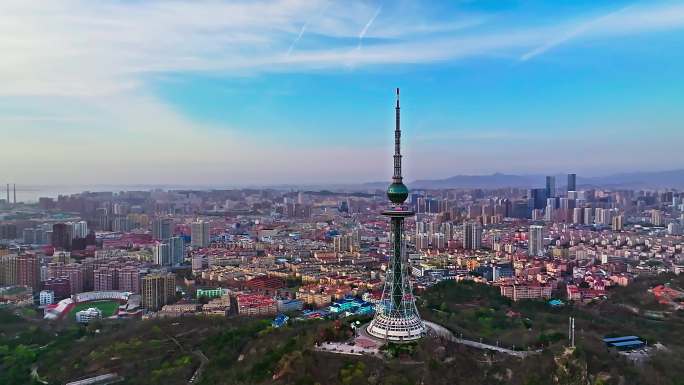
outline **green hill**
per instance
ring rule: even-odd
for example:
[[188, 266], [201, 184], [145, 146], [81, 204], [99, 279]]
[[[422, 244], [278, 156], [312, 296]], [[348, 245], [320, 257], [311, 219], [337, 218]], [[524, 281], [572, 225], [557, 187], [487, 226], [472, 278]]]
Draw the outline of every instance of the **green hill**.
[[[47, 384], [59, 384], [112, 371], [124, 377], [126, 384], [145, 385], [163, 384], [167, 385], [184, 384], [201, 368], [197, 385], [241, 384], [320, 385], [463, 384], [613, 384], [682, 385], [680, 373], [684, 363], [684, 314], [670, 311], [665, 319], [657, 320], [631, 310], [637, 301], [644, 301], [643, 290], [657, 283], [679, 284], [671, 275], [637, 281], [633, 286], [612, 291], [613, 300], [603, 303], [552, 309], [543, 302], [513, 302], [499, 296], [495, 288], [469, 283], [444, 283], [432, 288], [421, 296], [420, 307], [422, 315], [468, 337], [525, 347], [544, 347], [543, 352], [524, 359], [474, 349], [439, 339], [426, 338], [408, 348], [389, 348], [396, 354], [385, 359], [366, 356], [349, 356], [314, 350], [315, 343], [327, 340], [342, 340], [349, 334], [347, 321], [305, 321], [274, 330], [267, 319], [189, 317], [143, 321], [98, 321], [86, 327], [67, 322], [48, 323], [11, 308], [0, 309], [0, 385], [32, 384], [31, 367]], [[636, 365], [601, 343], [604, 335], [635, 334], [652, 343], [660, 342], [668, 347]], [[568, 315], [577, 318], [577, 349], [565, 350]]]

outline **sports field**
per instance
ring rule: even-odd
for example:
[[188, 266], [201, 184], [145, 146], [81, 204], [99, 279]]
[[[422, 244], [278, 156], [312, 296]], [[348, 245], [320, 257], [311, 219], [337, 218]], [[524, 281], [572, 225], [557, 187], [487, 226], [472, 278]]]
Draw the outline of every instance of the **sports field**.
[[104, 300], [100, 301], [96, 301], [84, 302], [76, 304], [66, 317], [70, 320], [75, 320], [75, 316], [76, 312], [86, 309], [94, 307], [100, 309], [104, 318], [114, 315], [119, 305], [118, 301]]

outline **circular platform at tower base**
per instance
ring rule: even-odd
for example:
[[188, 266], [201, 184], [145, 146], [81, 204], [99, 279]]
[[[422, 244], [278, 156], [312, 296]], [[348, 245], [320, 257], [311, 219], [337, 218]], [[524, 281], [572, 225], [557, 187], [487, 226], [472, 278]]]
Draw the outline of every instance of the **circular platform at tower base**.
[[397, 343], [402, 343], [415, 341], [425, 336], [427, 329], [420, 318], [416, 316], [412, 316], [407, 318], [399, 318], [382, 315], [377, 315], [368, 325], [365, 329], [369, 336], [382, 341]]

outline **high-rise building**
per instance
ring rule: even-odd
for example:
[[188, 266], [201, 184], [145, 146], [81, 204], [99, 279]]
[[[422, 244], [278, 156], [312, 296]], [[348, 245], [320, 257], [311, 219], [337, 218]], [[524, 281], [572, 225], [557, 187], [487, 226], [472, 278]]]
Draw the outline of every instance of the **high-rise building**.
[[73, 237], [72, 234], [72, 226], [68, 224], [64, 223], [58, 223], [53, 225], [52, 229], [51, 242], [52, 246], [58, 249], [70, 250]]
[[421, 234], [426, 232], [426, 227], [427, 229], [426, 223], [422, 221], [417, 221], [416, 224], [416, 235]]
[[22, 239], [25, 244], [39, 244], [41, 243], [37, 241], [41, 238], [39, 238], [38, 229], [34, 228], [27, 228], [22, 231], [23, 235]]
[[16, 285], [31, 287], [35, 293], [40, 289], [39, 285], [40, 281], [40, 264], [37, 255], [28, 253], [17, 256], [17, 280]]
[[544, 209], [546, 205], [547, 193], [546, 189], [540, 188], [536, 188], [528, 190], [528, 203], [530, 211], [534, 209]]
[[16, 285], [18, 280], [18, 256], [15, 254], [6, 255], [0, 256], [0, 286], [7, 286]]
[[663, 224], [663, 220], [662, 211], [655, 209], [651, 211], [651, 224], [655, 226], [662, 226]]
[[572, 173], [574, 174], [568, 174], [567, 177], [567, 191], [576, 191], [576, 174]]
[[612, 230], [615, 231], [621, 231], [623, 230], [624, 222], [624, 216], [622, 215], [617, 215], [612, 218]]
[[333, 238], [333, 243], [334, 251], [340, 253], [344, 253], [349, 252], [352, 248], [353, 243], [351, 237], [347, 235], [338, 235]]
[[543, 241], [543, 226], [537, 225], [531, 225], [529, 229], [528, 244], [528, 256], [544, 256]]
[[17, 239], [18, 237], [18, 233], [16, 224], [12, 223], [0, 223], [0, 239], [6, 239], [10, 240]]
[[399, 89], [397, 90], [395, 140], [394, 171], [392, 181], [387, 191], [388, 197], [393, 206], [382, 214], [390, 218], [391, 228], [392, 253], [386, 275], [385, 284], [380, 302], [376, 308], [375, 316], [367, 328], [367, 332], [373, 336], [388, 341], [401, 342], [419, 339], [426, 333], [426, 327], [422, 321], [417, 310], [409, 278], [409, 267], [406, 258], [404, 238], [404, 219], [415, 214], [410, 208], [402, 206], [409, 194], [408, 188], [404, 185], [401, 170], [400, 138], [401, 138], [400, 122]]
[[155, 218], [152, 222], [152, 236], [154, 240], [158, 240], [162, 241], [166, 240], [172, 236], [172, 230], [173, 223], [172, 219], [168, 218]]
[[443, 233], [434, 233], [432, 236], [432, 244], [433, 248], [440, 250], [444, 250], [446, 247], [446, 239]]
[[50, 263], [48, 266], [48, 278], [65, 278], [69, 280], [70, 286], [70, 294], [76, 294], [84, 291], [85, 269], [82, 265], [74, 263]]
[[466, 222], [463, 226], [463, 232], [464, 248], [470, 250], [477, 250], [481, 248], [482, 234], [482, 225], [478, 222], [470, 221], [472, 222]]
[[612, 217], [613, 212], [609, 209], [597, 208], [596, 211], [596, 216], [595, 220], [596, 224], [599, 224], [605, 226], [611, 226], [612, 224]]
[[129, 232], [131, 228], [131, 224], [130, 219], [126, 216], [120, 215], [118, 215], [112, 218], [112, 231], [117, 232]]
[[139, 294], [140, 292], [140, 278], [139, 269], [134, 266], [125, 266], [118, 271], [118, 290], [128, 292]]
[[210, 244], [210, 240], [209, 223], [204, 221], [198, 220], [198, 221], [191, 223], [191, 246], [196, 247], [205, 248]]
[[546, 176], [546, 186], [545, 190], [547, 198], [556, 197], [556, 185], [555, 176]]
[[552, 221], [556, 219], [556, 211], [558, 208], [558, 201], [557, 197], [550, 197], [546, 199], [546, 206], [544, 211], [545, 215], [545, 220], [548, 221]]
[[353, 251], [357, 251], [360, 249], [361, 245], [361, 234], [359, 230], [360, 229], [354, 229], [351, 234], [351, 246], [353, 250]]
[[99, 229], [105, 231], [111, 231], [111, 219], [108, 208], [104, 207], [100, 207], [96, 209], [96, 216], [98, 224]]
[[423, 233], [416, 235], [416, 248], [419, 250], [427, 250], [429, 247], [429, 238], [428, 234], [424, 233]]
[[510, 216], [514, 218], [530, 218], [532, 209], [530, 209], [529, 202], [521, 201], [517, 201], [512, 204], [511, 209]]
[[589, 207], [585, 208], [584, 209], [584, 213], [583, 217], [585, 226], [586, 225], [593, 225], [594, 221], [594, 209]]
[[80, 222], [76, 222], [72, 223], [72, 239], [81, 238], [86, 238], [88, 234], [88, 225], [86, 221], [78, 221]]
[[103, 267], [99, 267], [93, 271], [94, 279], [94, 291], [109, 291], [118, 289], [118, 273], [115, 268]]
[[573, 224], [582, 224], [584, 223], [583, 216], [583, 212], [584, 212], [583, 208], [576, 207], [573, 210], [572, 220]]
[[572, 221], [573, 217], [573, 211], [575, 207], [576, 201], [572, 199], [564, 197], [559, 199], [559, 204], [561, 215], [562, 220], [567, 222]]
[[171, 237], [168, 241], [169, 246], [170, 260], [170, 265], [177, 265], [182, 264], [185, 258], [185, 243], [183, 237]]
[[175, 282], [176, 278], [175, 274], [169, 273], [153, 273], [142, 278], [142, 307], [151, 311], [156, 311], [160, 309], [165, 305], [171, 303], [175, 297]]
[[68, 278], [61, 277], [63, 278], [48, 278], [43, 284], [43, 289], [53, 293], [55, 298], [59, 300], [69, 297], [71, 294], [70, 283]]
[[479, 205], [469, 205], [467, 208], [467, 217], [470, 219], [474, 219], [481, 215], [482, 211], [482, 207]]
[[170, 248], [169, 243], [165, 242], [159, 242], [153, 246], [153, 259], [155, 264], [162, 266], [171, 266], [171, 259]]
[[448, 241], [452, 239], [453, 239], [453, 225], [450, 223], [442, 223], [440, 227], [440, 231], [443, 235], [444, 233], [445, 241], [449, 242]]

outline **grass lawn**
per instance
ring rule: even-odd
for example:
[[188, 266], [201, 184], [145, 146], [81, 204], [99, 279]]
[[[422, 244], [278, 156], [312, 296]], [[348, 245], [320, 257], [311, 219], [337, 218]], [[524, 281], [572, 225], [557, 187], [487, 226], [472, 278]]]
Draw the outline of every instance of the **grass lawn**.
[[104, 318], [114, 315], [117, 309], [120, 304], [116, 301], [106, 300], [97, 301], [85, 302], [76, 304], [67, 316], [67, 319], [71, 320], [75, 320], [75, 314], [79, 311], [94, 307], [100, 309]]

